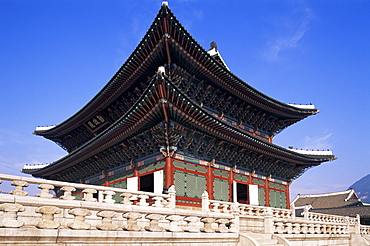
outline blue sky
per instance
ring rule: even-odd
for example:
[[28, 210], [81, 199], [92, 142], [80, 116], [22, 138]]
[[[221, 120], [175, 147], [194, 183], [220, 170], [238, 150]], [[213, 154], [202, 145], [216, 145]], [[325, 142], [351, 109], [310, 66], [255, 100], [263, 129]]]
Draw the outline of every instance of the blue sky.
[[[215, 41], [225, 61], [233, 73], [265, 94], [286, 103], [314, 104], [321, 112], [286, 129], [273, 139], [275, 143], [284, 147], [292, 146], [296, 148], [332, 150], [338, 159], [307, 171], [291, 185], [291, 195], [337, 191], [346, 189], [357, 180], [370, 173], [370, 132], [369, 128], [370, 62], [370, 1], [352, 0], [292, 1], [276, 0], [230, 1], [182, 0], [169, 2], [169, 6], [179, 20], [198, 42], [208, 50], [210, 42]], [[104, 86], [132, 52], [149, 27], [160, 7], [162, 1], [86, 0], [14, 0], [10, 1], [0, 0], [0, 159], [1, 173], [23, 175], [18, 171], [27, 163], [49, 163], [60, 158], [66, 153], [52, 142], [31, 134], [37, 126], [55, 125], [67, 119], [83, 106]]]

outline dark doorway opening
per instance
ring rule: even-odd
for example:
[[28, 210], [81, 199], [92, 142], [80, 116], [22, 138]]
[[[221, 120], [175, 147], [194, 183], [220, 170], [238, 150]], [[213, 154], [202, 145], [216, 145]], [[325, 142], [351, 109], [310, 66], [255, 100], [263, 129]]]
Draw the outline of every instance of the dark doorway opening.
[[247, 203], [248, 201], [248, 186], [245, 184], [237, 183], [237, 202], [242, 203]]
[[152, 172], [151, 174], [145, 175], [140, 177], [140, 191], [153, 192], [154, 192], [154, 175]]

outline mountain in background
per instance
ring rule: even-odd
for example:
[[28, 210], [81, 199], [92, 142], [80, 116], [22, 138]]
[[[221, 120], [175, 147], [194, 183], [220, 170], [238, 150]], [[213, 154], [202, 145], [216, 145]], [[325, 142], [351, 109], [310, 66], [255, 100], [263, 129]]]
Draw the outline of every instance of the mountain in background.
[[368, 174], [368, 175], [355, 182], [354, 184], [349, 187], [349, 188], [353, 188], [360, 199], [365, 203], [370, 203], [370, 174]]

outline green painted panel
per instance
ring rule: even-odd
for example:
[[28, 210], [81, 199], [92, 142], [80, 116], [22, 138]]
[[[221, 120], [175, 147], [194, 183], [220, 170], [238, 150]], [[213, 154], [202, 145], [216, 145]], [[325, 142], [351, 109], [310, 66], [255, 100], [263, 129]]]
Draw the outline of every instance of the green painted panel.
[[215, 169], [214, 168], [213, 173], [216, 177], [217, 176], [221, 177], [228, 178], [228, 172], [223, 171]]
[[270, 193], [270, 205], [271, 207], [282, 208], [286, 208], [286, 196], [285, 192], [276, 191], [274, 190], [270, 190], [269, 195]]
[[234, 174], [234, 179], [238, 181], [247, 182], [248, 182], [249, 178], [246, 176], [241, 175], [237, 174]]
[[266, 205], [265, 196], [265, 189], [261, 187], [258, 187], [258, 196], [259, 206], [264, 206]]
[[269, 187], [276, 189], [283, 190], [285, 191], [286, 189], [287, 188], [283, 185], [278, 184], [274, 183], [270, 183], [269, 181]]
[[215, 178], [213, 182], [214, 194], [214, 199], [220, 201], [229, 201], [229, 184], [227, 180], [224, 180]]
[[175, 170], [175, 180], [176, 194], [180, 196], [183, 196], [195, 198], [201, 198], [202, 193], [203, 193], [206, 188], [206, 178], [205, 176], [193, 174]]
[[252, 179], [252, 183], [255, 184], [262, 186], [266, 185], [265, 184], [265, 181], [264, 180], [256, 179]]

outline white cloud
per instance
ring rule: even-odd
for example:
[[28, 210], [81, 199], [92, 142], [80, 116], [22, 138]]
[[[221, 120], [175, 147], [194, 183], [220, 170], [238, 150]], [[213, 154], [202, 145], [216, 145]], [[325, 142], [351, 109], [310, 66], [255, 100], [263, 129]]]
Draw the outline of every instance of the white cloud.
[[307, 149], [312, 150], [310, 149], [319, 150], [324, 150], [331, 149], [333, 145], [332, 144], [330, 141], [330, 137], [334, 134], [330, 133], [326, 133], [325, 135], [321, 135], [313, 137], [306, 136], [305, 139], [305, 144], [303, 147], [303, 149]]
[[294, 49], [298, 47], [300, 42], [308, 30], [313, 19], [313, 14], [310, 8], [305, 7], [297, 10], [294, 12], [298, 15], [293, 15], [287, 18], [287, 20], [283, 23], [287, 30], [279, 30], [280, 36], [272, 38], [267, 44], [266, 50], [263, 53], [263, 58], [269, 61], [274, 61], [282, 59], [281, 53], [284, 51]]

